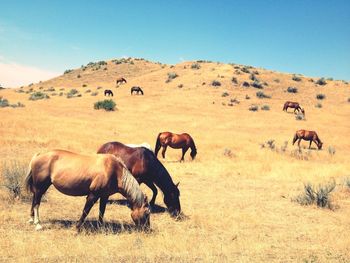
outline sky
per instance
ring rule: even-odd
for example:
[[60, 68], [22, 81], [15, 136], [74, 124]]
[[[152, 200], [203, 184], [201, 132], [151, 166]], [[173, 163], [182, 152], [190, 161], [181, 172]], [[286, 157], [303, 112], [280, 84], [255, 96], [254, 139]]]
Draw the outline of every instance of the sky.
[[76, 68], [91, 61], [106, 60], [123, 57], [136, 57], [171, 64], [192, 60], [207, 60], [250, 65], [283, 72], [303, 74], [307, 76], [350, 80], [350, 0], [295, 0], [291, 1], [267, 0], [236, 1], [232, 0], [189, 0], [167, 1], [163, 0], [111, 1], [96, 0], [80, 1], [53, 0], [49, 1], [33, 1], [0, 0], [0, 85], [5, 86], [18, 86], [48, 79], [61, 74], [67, 69]]

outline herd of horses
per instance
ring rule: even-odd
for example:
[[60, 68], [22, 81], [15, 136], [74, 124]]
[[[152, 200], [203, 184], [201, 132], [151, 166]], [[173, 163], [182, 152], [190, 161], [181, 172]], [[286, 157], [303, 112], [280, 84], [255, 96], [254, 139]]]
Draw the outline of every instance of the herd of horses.
[[[141, 87], [137, 86], [132, 86], [130, 90], [132, 96], [135, 92], [136, 94], [137, 95], [144, 95], [144, 93]], [[123, 84], [123, 83], [127, 83], [126, 79], [122, 77], [121, 77], [116, 80], [116, 85]], [[113, 94], [112, 90], [106, 89], [104, 92], [104, 96], [112, 96], [113, 98]]]
[[[25, 180], [26, 187], [33, 195], [29, 222], [34, 223], [36, 231], [42, 229], [39, 216], [39, 208], [42, 197], [51, 185], [64, 194], [72, 196], [87, 196], [82, 214], [76, 226], [79, 231], [93, 205], [100, 200], [98, 224], [102, 225], [107, 202], [110, 195], [120, 193], [127, 199], [131, 209], [131, 217], [137, 228], [150, 229], [150, 213], [155, 207], [155, 203], [158, 192], [157, 187], [162, 191], [164, 203], [170, 215], [175, 218], [179, 218], [183, 215], [181, 211], [179, 183], [175, 184], [166, 168], [158, 159], [158, 152], [162, 147], [162, 157], [164, 158], [168, 146], [175, 149], [182, 149], [182, 154], [180, 162], [184, 161], [184, 157], [187, 151], [191, 149], [190, 155], [193, 161], [197, 154], [197, 149], [193, 138], [187, 133], [177, 134], [170, 132], [162, 132], [158, 134], [153, 152], [149, 144], [145, 143], [140, 145], [130, 144], [124, 144], [120, 142], [107, 142], [99, 147], [96, 154], [90, 155], [83, 155], [63, 150], [54, 150], [44, 153], [38, 153], [33, 156], [29, 164], [28, 173]], [[297, 130], [293, 139], [293, 146], [297, 140], [299, 148], [301, 140], [310, 141], [309, 149], [313, 141], [319, 149], [322, 149], [322, 143], [315, 131]], [[294, 109], [294, 113], [299, 112], [305, 116], [305, 110], [296, 102], [286, 101], [282, 110], [287, 112], [288, 108]], [[152, 190], [153, 194], [150, 203], [140, 188], [140, 184], [145, 184]], [[143, 94], [141, 87], [131, 87], [131, 96], [134, 92]], [[115, 84], [126, 83], [125, 78], [118, 78]], [[105, 96], [113, 96], [113, 91], [105, 90]]]

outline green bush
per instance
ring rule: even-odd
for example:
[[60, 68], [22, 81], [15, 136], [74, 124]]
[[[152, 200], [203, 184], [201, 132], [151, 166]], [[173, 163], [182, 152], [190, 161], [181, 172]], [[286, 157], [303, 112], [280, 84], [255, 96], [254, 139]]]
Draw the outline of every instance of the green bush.
[[272, 97], [263, 93], [265, 92], [259, 91], [256, 93], [256, 96], [259, 98], [270, 98]]
[[324, 78], [321, 78], [317, 80], [316, 83], [316, 84], [321, 85], [326, 85], [327, 83]]
[[29, 98], [29, 100], [34, 100], [32, 101], [43, 99], [49, 99], [50, 97], [46, 94], [40, 91], [38, 91], [33, 93], [32, 93]]
[[0, 107], [8, 107], [9, 105], [9, 103], [7, 99], [2, 99], [4, 98], [0, 97]]
[[261, 110], [269, 111], [270, 109], [269, 105], [263, 105], [261, 108]]
[[287, 90], [287, 92], [292, 93], [297, 93], [298, 91], [299, 90], [295, 87], [288, 87]]
[[107, 111], [114, 111], [116, 106], [116, 103], [111, 99], [107, 99], [105, 100], [96, 102], [94, 105], [94, 109], [105, 109]]

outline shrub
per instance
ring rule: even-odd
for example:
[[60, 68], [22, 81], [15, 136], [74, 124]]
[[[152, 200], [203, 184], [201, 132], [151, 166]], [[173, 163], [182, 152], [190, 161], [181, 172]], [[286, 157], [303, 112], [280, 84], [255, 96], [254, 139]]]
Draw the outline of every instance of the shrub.
[[263, 87], [261, 83], [257, 81], [253, 81], [255, 82], [251, 83], [251, 86], [258, 89], [263, 89]]
[[101, 85], [100, 87], [99, 85], [97, 88], [98, 91], [98, 89], [102, 89]]
[[55, 88], [53, 87], [51, 87], [46, 90], [44, 91], [48, 91], [51, 92], [55, 91]]
[[68, 69], [64, 71], [64, 74], [67, 74], [73, 71], [74, 70]]
[[98, 94], [98, 92], [93, 92], [92, 91], [91, 96], [97, 96]]
[[87, 84], [82, 84], [82, 87], [87, 87]]
[[191, 69], [197, 69], [197, 70], [201, 68], [201, 67], [199, 63], [194, 63], [191, 65]]
[[252, 105], [248, 108], [249, 110], [250, 111], [258, 111], [258, 106], [256, 105]]
[[105, 109], [107, 111], [114, 111], [116, 106], [116, 103], [111, 99], [107, 99], [105, 100], [96, 102], [95, 104], [94, 102], [94, 109]]
[[221, 86], [221, 83], [219, 81], [215, 80], [213, 81], [212, 81], [211, 85], [217, 87], [217, 86]]
[[231, 81], [233, 82], [231, 83], [238, 84], [238, 81], [236, 77], [232, 77]]
[[248, 99], [246, 100], [250, 99], [249, 95], [246, 94], [245, 99]]
[[327, 83], [324, 78], [321, 78], [317, 80], [316, 83], [318, 85], [326, 85]]
[[13, 108], [21, 107], [25, 107], [25, 105], [23, 103], [19, 102], [16, 103], [18, 104], [11, 104], [10, 106]]
[[259, 98], [270, 98], [272, 97], [263, 93], [265, 92], [259, 91], [256, 93], [256, 96]]
[[13, 161], [8, 164], [9, 163], [3, 163], [1, 167], [1, 173], [3, 177], [4, 186], [8, 191], [8, 192], [10, 199], [25, 199], [25, 195], [24, 186], [23, 181], [24, 183], [24, 176], [26, 175], [27, 169], [27, 165], [22, 164], [17, 161]]
[[223, 92], [221, 96], [224, 97], [230, 96], [229, 95], [229, 93], [227, 92]]
[[295, 115], [295, 119], [298, 120], [304, 120], [305, 118], [305, 116], [301, 113], [299, 112]]
[[234, 155], [231, 150], [232, 149], [226, 148], [225, 148], [223, 152], [223, 155], [227, 157], [232, 158]]
[[81, 94], [77, 94], [80, 92], [76, 89], [71, 89], [67, 94], [67, 98], [79, 97], [77, 96]]
[[238, 104], [241, 102], [235, 98], [234, 99], [230, 99], [230, 103], [233, 104]]
[[86, 93], [90, 93], [92, 91], [89, 89], [84, 92]]
[[350, 96], [347, 100], [350, 104]]
[[261, 108], [261, 110], [269, 111], [270, 109], [269, 105], [263, 105]]
[[79, 74], [78, 73], [77, 78], [81, 78], [81, 75]]
[[318, 100], [322, 100], [325, 99], [326, 96], [323, 94], [317, 94], [316, 97]]
[[40, 91], [38, 91], [33, 93], [32, 93], [29, 98], [29, 100], [34, 100], [32, 101], [43, 99], [49, 99], [50, 97], [46, 94]]
[[274, 79], [274, 82], [279, 83], [280, 83], [280, 80], [278, 79]]
[[298, 82], [302, 81], [301, 80], [301, 78], [295, 75], [293, 75], [292, 80]]
[[320, 103], [318, 103], [314, 106], [317, 108], [322, 108], [322, 104]]
[[2, 99], [4, 98], [0, 97], [0, 107], [8, 107], [9, 105], [9, 103], [7, 99]]
[[242, 69], [241, 67], [241, 71], [245, 73], [250, 73], [249, 69], [247, 67], [243, 67]]
[[298, 91], [299, 90], [295, 87], [288, 87], [287, 90], [287, 92], [292, 93], [297, 93]]
[[334, 180], [324, 185], [320, 185], [316, 188], [308, 182], [304, 187], [304, 193], [296, 197], [293, 201], [295, 201], [302, 205], [308, 205], [315, 204], [320, 207], [324, 208], [325, 207], [332, 209], [333, 207], [329, 194], [334, 190], [336, 185]]
[[250, 84], [249, 83], [245, 81], [245, 82], [242, 83], [242, 86], [245, 87], [250, 87]]
[[255, 81], [259, 82], [258, 78], [255, 76], [256, 75], [252, 73], [249, 78], [253, 81]]
[[183, 88], [184, 85], [182, 84], [180, 84], [176, 87], [181, 88]]
[[328, 152], [331, 156], [335, 155], [336, 151], [335, 147], [333, 146], [329, 146], [328, 148]]

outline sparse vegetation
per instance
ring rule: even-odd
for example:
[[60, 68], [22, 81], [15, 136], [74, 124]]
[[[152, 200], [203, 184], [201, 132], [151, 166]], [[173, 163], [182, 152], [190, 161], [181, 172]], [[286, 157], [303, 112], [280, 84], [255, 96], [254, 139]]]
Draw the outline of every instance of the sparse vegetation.
[[334, 146], [330, 145], [328, 148], [328, 153], [332, 156], [334, 156], [336, 152], [336, 150]]
[[259, 81], [255, 74], [252, 73], [249, 77], [252, 81], [254, 81], [259, 82]]
[[29, 98], [29, 100], [33, 100], [34, 101], [44, 99], [49, 99], [50, 97], [46, 94], [44, 92], [38, 91], [33, 93], [32, 93]]
[[81, 78], [81, 75], [79, 74], [78, 73], [77, 78]]
[[320, 207], [325, 208], [333, 209], [333, 207], [329, 194], [334, 190], [336, 185], [334, 180], [324, 185], [319, 185], [316, 189], [312, 184], [308, 183], [304, 185], [304, 192], [292, 200], [302, 205], [310, 205], [315, 204]]
[[295, 75], [293, 75], [292, 80], [298, 82], [300, 82], [302, 80], [299, 76]]
[[87, 84], [82, 84], [82, 87], [87, 87]]
[[250, 110], [248, 111], [258, 111], [259, 107], [256, 105], [250, 105], [248, 109]]
[[316, 97], [318, 100], [322, 100], [326, 98], [325, 94], [317, 94]]
[[88, 89], [84, 92], [86, 93], [90, 93], [91, 91], [92, 90]]
[[245, 87], [250, 87], [250, 84], [249, 83], [245, 81], [245, 82], [242, 83], [242, 86]]
[[263, 93], [265, 92], [260, 91], [259, 90], [256, 94], [257, 97], [261, 99], [264, 98], [270, 98], [272, 97]]
[[250, 96], [246, 94], [245, 99], [248, 100], [250, 99]]
[[298, 91], [299, 90], [295, 87], [288, 87], [287, 90], [287, 92], [292, 93], [297, 93]]
[[223, 155], [230, 158], [234, 157], [234, 154], [233, 154], [231, 149], [227, 148], [225, 148], [223, 152]]
[[25, 194], [24, 183], [23, 185], [24, 179], [24, 177], [26, 174], [28, 166], [17, 161], [12, 161], [8, 163], [2, 163], [1, 168], [1, 172], [3, 179], [3, 186], [7, 189], [9, 196], [10, 200], [20, 199], [23, 200], [27, 199], [27, 195]]
[[191, 65], [191, 69], [196, 69], [197, 70], [201, 68], [201, 67], [199, 63], [194, 63]]
[[178, 74], [174, 72], [170, 72], [166, 75], [168, 75], [168, 79], [166, 80], [166, 84], [167, 83], [178, 77]]
[[91, 96], [97, 96], [98, 94], [98, 92], [93, 92], [92, 91]]
[[182, 84], [180, 84], [179, 83], [178, 88], [183, 88], [184, 85]]
[[81, 97], [81, 94], [78, 93], [80, 92], [76, 89], [71, 89], [67, 94], [67, 98], [80, 97]]
[[212, 86], [216, 87], [221, 86], [221, 82], [217, 81], [218, 80], [213, 80], [211, 84]]
[[231, 82], [234, 84], [238, 84], [238, 81], [236, 77], [232, 77]]
[[68, 69], [64, 71], [64, 74], [67, 74], [73, 71], [72, 69]]
[[321, 78], [317, 80], [316, 83], [318, 85], [326, 85], [327, 83], [324, 78]]
[[255, 81], [249, 85], [253, 86], [252, 87], [259, 89], [263, 89], [263, 85], [258, 81]]
[[271, 110], [270, 109], [269, 105], [263, 105], [261, 108], [261, 110], [267, 111]]
[[10, 106], [10, 105], [7, 99], [5, 99], [1, 97], [0, 98], [0, 106], [1, 108]]
[[221, 96], [224, 97], [230, 96], [229, 95], [229, 93], [227, 92], [223, 92]]
[[322, 108], [322, 104], [320, 103], [318, 103], [314, 106], [317, 108]]
[[301, 113], [299, 112], [295, 115], [295, 119], [298, 120], [305, 120], [305, 116]]
[[250, 73], [249, 69], [247, 68], [249, 67], [245, 67], [241, 68], [241, 71], [245, 73]]
[[116, 103], [111, 99], [107, 99], [105, 100], [96, 102], [94, 105], [94, 109], [100, 110], [98, 109], [103, 109], [107, 111], [114, 111], [116, 106]]

